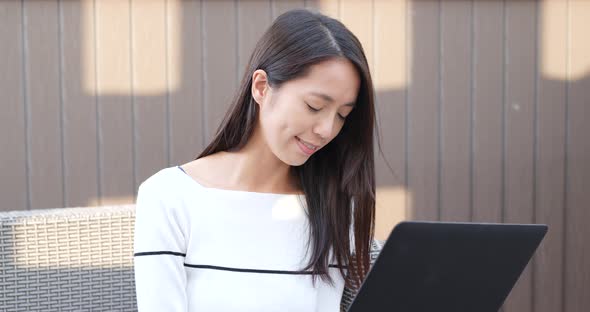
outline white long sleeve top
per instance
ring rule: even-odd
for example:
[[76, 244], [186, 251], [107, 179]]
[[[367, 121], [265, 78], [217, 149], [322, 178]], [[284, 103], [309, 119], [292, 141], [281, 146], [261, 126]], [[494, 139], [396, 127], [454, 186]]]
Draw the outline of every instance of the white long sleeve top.
[[344, 285], [344, 280], [333, 260], [329, 272], [335, 283], [333, 287], [318, 278], [314, 288], [311, 274], [295, 274], [307, 263], [306, 248], [309, 224], [306, 216], [304, 195], [291, 195], [242, 191], [205, 187], [189, 176], [178, 165], [161, 170], [144, 181], [138, 189], [134, 239], [134, 267], [138, 312], [188, 311], [251, 312], [280, 311], [319, 311], [324, 312], [339, 311]]

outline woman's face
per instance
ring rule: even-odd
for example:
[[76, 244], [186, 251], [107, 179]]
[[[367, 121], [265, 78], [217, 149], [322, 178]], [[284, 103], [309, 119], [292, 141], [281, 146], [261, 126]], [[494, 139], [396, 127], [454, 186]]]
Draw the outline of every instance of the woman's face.
[[304, 164], [313, 153], [317, 152], [337, 136], [346, 121], [345, 118], [352, 112], [360, 86], [360, 79], [356, 70], [351, 62], [343, 58], [333, 58], [311, 66], [307, 76], [286, 82], [278, 90], [269, 88], [266, 79], [266, 73], [261, 70], [254, 71], [252, 89], [253, 97], [260, 106], [260, 112], [259, 119], [262, 138], [275, 156], [288, 165], [297, 166]]

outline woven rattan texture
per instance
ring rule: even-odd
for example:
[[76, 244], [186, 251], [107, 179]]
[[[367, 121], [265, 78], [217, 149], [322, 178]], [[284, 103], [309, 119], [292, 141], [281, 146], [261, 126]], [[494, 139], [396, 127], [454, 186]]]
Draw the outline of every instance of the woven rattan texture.
[[133, 242], [134, 206], [118, 206], [112, 207], [73, 208], [0, 213], [0, 311], [137, 311], [134, 286], [132, 246]]
[[[341, 302], [340, 311], [343, 312], [347, 311], [350, 307], [357, 293], [358, 292], [356, 288], [351, 288], [345, 287], [342, 295]], [[384, 244], [384, 241], [377, 240], [373, 240], [370, 251], [370, 266], [372, 267], [376, 260]], [[352, 266], [356, 265], [356, 262], [353, 261]]]

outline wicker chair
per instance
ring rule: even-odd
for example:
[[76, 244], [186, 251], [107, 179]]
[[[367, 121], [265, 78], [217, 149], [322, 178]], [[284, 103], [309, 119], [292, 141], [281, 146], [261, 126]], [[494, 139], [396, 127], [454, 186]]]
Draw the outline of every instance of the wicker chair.
[[[133, 239], [135, 208], [134, 204], [109, 207], [68, 208], [25, 211], [0, 212], [0, 311], [137, 311], [134, 282], [133, 261]], [[342, 312], [347, 309], [355, 295], [353, 290], [346, 288], [343, 294], [341, 308]], [[373, 261], [377, 257], [382, 242], [374, 242], [372, 256]]]

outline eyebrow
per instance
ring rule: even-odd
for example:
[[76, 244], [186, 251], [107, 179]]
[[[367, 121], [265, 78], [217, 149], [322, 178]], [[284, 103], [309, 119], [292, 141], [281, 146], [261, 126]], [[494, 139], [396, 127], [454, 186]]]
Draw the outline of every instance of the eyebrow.
[[[310, 94], [321, 98], [329, 102], [334, 102], [335, 100], [330, 96], [329, 95], [317, 92], [311, 92]], [[355, 103], [353, 102], [352, 102], [344, 104], [347, 106], [355, 107]]]

